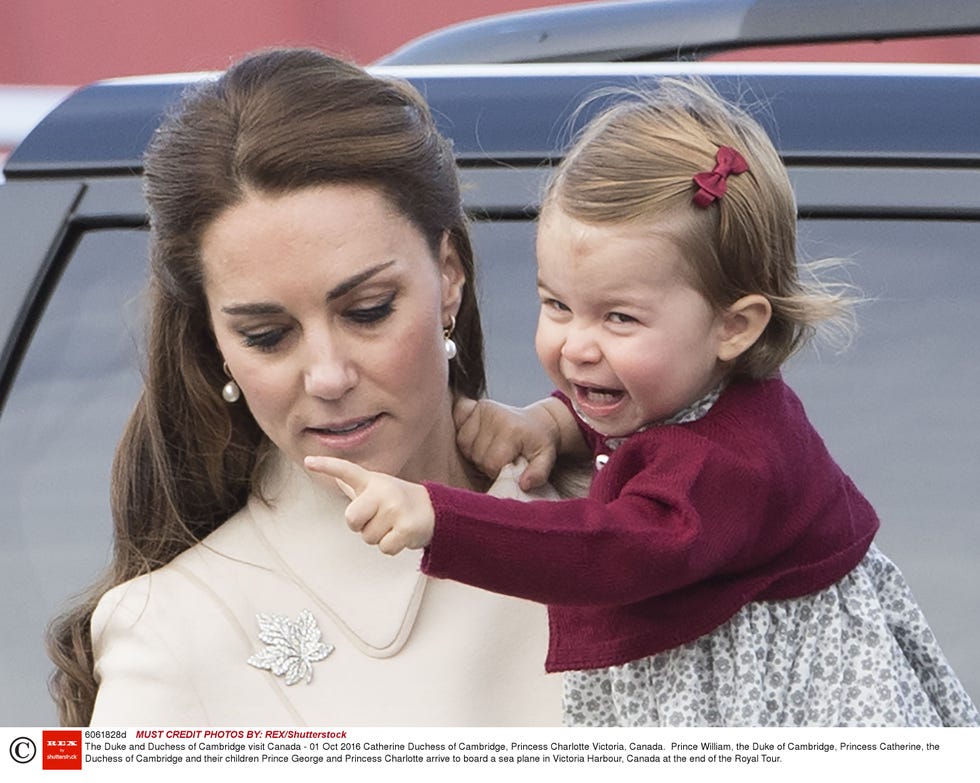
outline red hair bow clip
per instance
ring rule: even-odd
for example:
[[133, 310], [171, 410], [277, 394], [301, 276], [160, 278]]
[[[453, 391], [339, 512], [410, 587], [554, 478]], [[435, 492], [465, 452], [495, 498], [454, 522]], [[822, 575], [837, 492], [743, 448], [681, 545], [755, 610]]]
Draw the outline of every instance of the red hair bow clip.
[[699, 187], [693, 198], [694, 202], [700, 207], [705, 208], [725, 194], [727, 189], [727, 176], [736, 175], [749, 171], [749, 167], [742, 155], [732, 147], [721, 146], [716, 155], [716, 164], [712, 170], [696, 174], [693, 178], [694, 183]]

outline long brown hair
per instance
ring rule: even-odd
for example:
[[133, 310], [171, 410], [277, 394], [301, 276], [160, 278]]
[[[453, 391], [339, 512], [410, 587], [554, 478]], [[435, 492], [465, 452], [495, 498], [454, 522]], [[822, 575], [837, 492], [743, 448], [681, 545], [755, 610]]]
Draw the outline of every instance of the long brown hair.
[[458, 255], [467, 278], [453, 336], [459, 351], [449, 370], [453, 391], [475, 398], [485, 393], [482, 333], [475, 293], [473, 256], [450, 143], [440, 135], [420, 94], [408, 84], [371, 75], [356, 66], [309, 49], [276, 49], [249, 55], [219, 78], [194, 86], [160, 127], [146, 153], [144, 180], [151, 227], [148, 335], [144, 389], [119, 444], [112, 473], [113, 555], [109, 569], [76, 606], [51, 623], [48, 650], [57, 667], [50, 686], [64, 725], [88, 725], [96, 695], [89, 621], [105, 590], [163, 565], [218, 527], [245, 504], [269, 443], [245, 406], [224, 404], [219, 392], [227, 378], [211, 331], [203, 288], [200, 252], [202, 233], [215, 219], [242, 199], [246, 189], [275, 195], [330, 182], [377, 186], [421, 233], [435, 255], [447, 235]]

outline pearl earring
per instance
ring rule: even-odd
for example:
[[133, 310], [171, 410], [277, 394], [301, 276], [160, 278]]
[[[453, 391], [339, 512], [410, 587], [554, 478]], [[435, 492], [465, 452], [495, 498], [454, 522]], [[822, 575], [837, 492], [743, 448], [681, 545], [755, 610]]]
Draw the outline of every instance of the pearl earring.
[[443, 329], [444, 348], [447, 360], [450, 361], [455, 358], [458, 352], [456, 343], [451, 337], [456, 325], [456, 320], [454, 316], [451, 316], [451, 321], [449, 325]]
[[221, 391], [221, 396], [227, 403], [232, 404], [238, 401], [241, 396], [241, 389], [231, 376], [227, 363], [225, 361], [223, 368], [225, 374], [229, 376], [229, 380], [223, 387]]

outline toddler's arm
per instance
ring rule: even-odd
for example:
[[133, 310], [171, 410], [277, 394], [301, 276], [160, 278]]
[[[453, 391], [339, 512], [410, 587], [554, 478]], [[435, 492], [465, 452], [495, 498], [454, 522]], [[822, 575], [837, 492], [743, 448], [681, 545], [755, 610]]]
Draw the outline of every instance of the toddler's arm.
[[457, 430], [457, 444], [463, 454], [488, 476], [495, 479], [502, 468], [523, 456], [529, 464], [518, 480], [521, 488], [526, 491], [542, 485], [546, 482], [559, 455], [586, 454], [586, 443], [571, 412], [560, 400], [550, 397], [522, 408], [513, 407], [485, 399], [477, 401], [461, 397], [454, 407], [454, 417]]
[[366, 543], [377, 546], [385, 554], [394, 555], [405, 549], [421, 549], [429, 544], [433, 535], [435, 516], [429, 495], [424, 486], [405, 481], [387, 474], [370, 471], [356, 464], [337, 458], [306, 456], [304, 465], [310, 470], [333, 478], [351, 501], [345, 512], [345, 519], [352, 531], [358, 532]]

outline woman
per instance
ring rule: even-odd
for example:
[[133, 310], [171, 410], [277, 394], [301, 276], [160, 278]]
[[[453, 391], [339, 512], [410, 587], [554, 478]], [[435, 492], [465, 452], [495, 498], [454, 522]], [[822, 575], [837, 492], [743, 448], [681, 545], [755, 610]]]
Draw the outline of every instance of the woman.
[[[391, 559], [368, 549], [344, 525], [345, 496], [334, 486], [315, 483], [301, 466], [305, 455], [338, 455], [392, 475], [487, 490], [486, 482], [457, 452], [451, 410], [456, 395], [478, 397], [484, 390], [482, 339], [473, 283], [473, 260], [451, 151], [415, 90], [310, 50], [277, 50], [249, 56], [217, 80], [195, 89], [161, 128], [147, 153], [145, 179], [151, 226], [150, 314], [145, 388], [118, 449], [113, 478], [115, 545], [111, 570], [81, 606], [56, 622], [52, 630], [53, 688], [65, 724], [242, 725], [528, 725], [560, 722], [560, 684], [543, 674], [545, 619], [538, 607], [420, 575], [417, 555]], [[503, 476], [489, 491], [517, 495], [515, 481]]]

